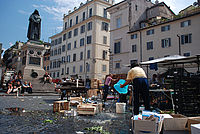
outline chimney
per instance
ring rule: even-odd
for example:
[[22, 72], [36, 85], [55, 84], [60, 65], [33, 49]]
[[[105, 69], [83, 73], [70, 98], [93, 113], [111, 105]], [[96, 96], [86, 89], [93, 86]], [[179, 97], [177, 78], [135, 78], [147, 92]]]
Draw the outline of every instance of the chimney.
[[72, 13], [71, 12], [71, 10], [68, 10], [68, 14]]

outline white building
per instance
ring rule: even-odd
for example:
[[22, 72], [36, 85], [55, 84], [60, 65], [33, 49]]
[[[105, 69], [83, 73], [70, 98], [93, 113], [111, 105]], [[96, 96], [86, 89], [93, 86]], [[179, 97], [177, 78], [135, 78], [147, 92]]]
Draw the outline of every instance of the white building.
[[109, 14], [106, 12], [106, 8], [113, 4], [113, 0], [94, 0], [88, 1], [84, 4], [82, 2], [78, 8], [74, 7], [74, 12], [69, 11], [68, 15], [64, 15], [63, 20], [63, 31], [51, 37], [51, 46], [50, 69], [50, 73], [53, 78], [60, 78], [67, 77], [80, 76], [84, 79], [87, 75], [91, 78], [103, 79], [109, 72], [109, 53], [110, 31], [109, 33], [110, 18]]
[[[199, 40], [198, 36], [200, 33], [200, 27], [198, 26], [200, 19], [200, 12], [199, 7], [195, 7], [190, 10], [176, 16], [165, 3], [161, 2], [162, 3], [152, 4], [151, 2], [144, 0], [131, 0], [131, 5], [126, 1], [124, 1], [107, 9], [111, 16], [111, 48], [113, 60], [112, 59], [113, 64], [112, 73], [128, 73], [129, 68], [123, 65], [129, 65], [133, 62], [137, 62], [146, 61], [171, 55], [177, 55], [190, 56], [195, 55], [200, 53], [199, 44]], [[132, 20], [130, 24], [129, 20]], [[130, 10], [128, 10], [128, 6]]]

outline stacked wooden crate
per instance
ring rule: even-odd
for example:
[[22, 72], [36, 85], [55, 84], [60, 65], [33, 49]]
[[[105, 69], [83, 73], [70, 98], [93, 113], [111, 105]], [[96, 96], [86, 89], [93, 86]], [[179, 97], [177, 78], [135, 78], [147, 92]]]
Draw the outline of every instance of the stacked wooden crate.
[[96, 79], [91, 79], [91, 88], [93, 89], [97, 89], [98, 87], [98, 80]]
[[98, 113], [102, 112], [102, 104], [81, 104], [83, 105], [78, 105], [77, 108], [77, 113], [80, 115], [94, 115]]
[[62, 100], [64, 101], [55, 101], [53, 104], [53, 112], [64, 112], [66, 110], [70, 110], [70, 102], [66, 100]]

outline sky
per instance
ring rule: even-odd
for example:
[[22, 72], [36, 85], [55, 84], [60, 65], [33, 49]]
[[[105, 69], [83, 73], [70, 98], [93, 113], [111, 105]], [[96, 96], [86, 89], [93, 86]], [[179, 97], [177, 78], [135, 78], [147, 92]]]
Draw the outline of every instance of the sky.
[[[0, 10], [1, 14], [0, 25], [0, 41], [3, 45], [3, 49], [5, 50], [12, 46], [16, 41], [20, 41], [25, 42], [28, 40], [27, 37], [27, 33], [29, 21], [29, 17], [34, 11], [36, 9], [38, 10], [40, 15], [42, 19], [41, 34], [41, 40], [48, 42], [50, 41], [49, 38], [51, 36], [62, 31], [63, 21], [62, 23], [63, 15], [63, 14], [67, 14], [68, 10], [73, 10], [74, 6], [79, 7], [80, 3], [84, 3], [87, 1], [85, 0], [0, 0]], [[187, 7], [197, 1], [198, 0], [159, 0], [159, 3], [160, 2], [164, 1], [176, 14], [181, 10]], [[122, 1], [123, 0], [115, 0], [115, 4]], [[153, 3], [156, 0], [152, 0]]]

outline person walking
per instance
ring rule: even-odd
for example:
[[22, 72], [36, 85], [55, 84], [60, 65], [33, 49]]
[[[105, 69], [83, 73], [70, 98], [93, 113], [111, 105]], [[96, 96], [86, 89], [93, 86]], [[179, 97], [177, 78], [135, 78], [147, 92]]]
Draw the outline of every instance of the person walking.
[[150, 104], [149, 93], [149, 89], [147, 77], [144, 70], [138, 65], [140, 64], [131, 64], [131, 68], [128, 73], [127, 78], [125, 83], [120, 86], [122, 88], [132, 82], [132, 84], [134, 92], [134, 115], [138, 115], [139, 113], [139, 95], [141, 95], [143, 100], [144, 100], [145, 110], [150, 110]]
[[109, 74], [106, 78], [104, 85], [103, 95], [103, 99], [104, 103], [106, 102], [109, 88], [110, 85], [112, 80], [112, 74]]

